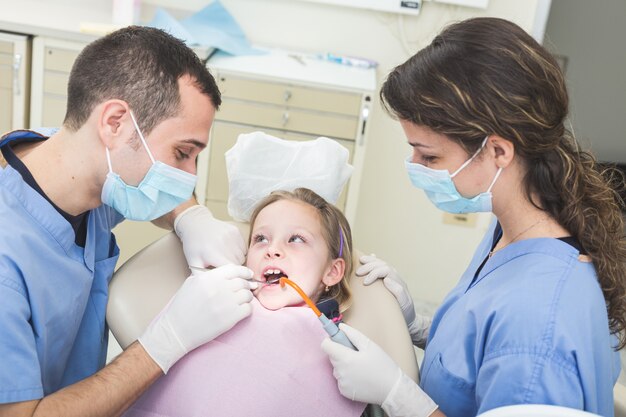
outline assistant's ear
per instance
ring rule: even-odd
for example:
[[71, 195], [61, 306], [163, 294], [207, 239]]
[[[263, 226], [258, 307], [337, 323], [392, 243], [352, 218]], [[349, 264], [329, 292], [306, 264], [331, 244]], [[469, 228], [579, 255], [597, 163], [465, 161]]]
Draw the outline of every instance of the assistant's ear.
[[487, 142], [487, 146], [491, 154], [496, 162], [497, 168], [506, 168], [510, 165], [514, 158], [515, 154], [515, 148], [513, 143], [509, 140], [501, 137], [497, 135], [490, 135]]
[[332, 286], [340, 282], [344, 276], [345, 272], [345, 262], [343, 258], [338, 258], [331, 261], [331, 264], [326, 274], [322, 279], [323, 283], [328, 286]]
[[118, 139], [123, 138], [125, 142], [130, 136], [129, 131], [133, 125], [126, 122], [130, 120], [130, 109], [127, 103], [122, 100], [112, 99], [100, 104], [96, 109], [97, 113], [97, 129], [100, 137], [106, 147], [113, 150], [119, 142], [122, 142]]

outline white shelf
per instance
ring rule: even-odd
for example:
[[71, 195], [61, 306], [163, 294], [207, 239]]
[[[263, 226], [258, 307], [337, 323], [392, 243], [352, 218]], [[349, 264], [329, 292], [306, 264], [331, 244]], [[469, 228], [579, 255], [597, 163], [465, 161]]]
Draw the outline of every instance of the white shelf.
[[373, 92], [376, 88], [376, 70], [372, 68], [361, 68], [344, 65], [307, 57], [301, 53], [291, 53], [287, 51], [273, 50], [264, 55], [233, 56], [215, 55], [208, 62], [208, 67], [213, 71], [223, 71], [243, 75], [250, 75], [258, 78], [272, 80], [288, 80], [313, 86], [331, 87], [340, 90], [363, 92]]

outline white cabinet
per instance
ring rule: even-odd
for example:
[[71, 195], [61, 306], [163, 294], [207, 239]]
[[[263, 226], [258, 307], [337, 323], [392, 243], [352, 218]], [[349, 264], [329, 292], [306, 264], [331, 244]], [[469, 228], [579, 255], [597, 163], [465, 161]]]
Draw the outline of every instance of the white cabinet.
[[31, 118], [31, 127], [60, 127], [64, 119], [67, 101], [67, 86], [72, 65], [80, 52], [84, 47], [85, 43], [57, 39], [45, 37], [35, 37], [33, 41], [31, 93], [31, 106], [30, 110]]
[[208, 64], [217, 81], [222, 95], [223, 103], [217, 114], [211, 135], [208, 150], [202, 153], [198, 163], [199, 183], [197, 189], [198, 199], [206, 204], [217, 218], [227, 219], [228, 184], [224, 157], [224, 153], [235, 144], [239, 134], [260, 131], [285, 139], [296, 140], [311, 140], [323, 135], [335, 140], [348, 149], [351, 163], [356, 167], [353, 175], [337, 204], [352, 222], [355, 213], [365, 141], [366, 126], [375, 87], [375, 70], [349, 67], [302, 57], [298, 55], [276, 52], [267, 55], [236, 57], [221, 56], [210, 60]]
[[0, 135], [11, 130], [25, 128], [28, 124], [28, 92], [29, 82], [28, 78], [30, 66], [30, 52], [29, 37], [22, 35], [17, 35], [0, 32]]

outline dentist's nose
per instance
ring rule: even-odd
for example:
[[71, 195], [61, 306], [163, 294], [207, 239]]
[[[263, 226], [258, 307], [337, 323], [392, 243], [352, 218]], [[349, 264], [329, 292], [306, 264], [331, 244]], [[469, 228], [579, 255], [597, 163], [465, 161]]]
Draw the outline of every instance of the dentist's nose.
[[414, 163], [419, 163], [419, 156], [417, 150], [414, 149], [411, 156], [411, 162]]

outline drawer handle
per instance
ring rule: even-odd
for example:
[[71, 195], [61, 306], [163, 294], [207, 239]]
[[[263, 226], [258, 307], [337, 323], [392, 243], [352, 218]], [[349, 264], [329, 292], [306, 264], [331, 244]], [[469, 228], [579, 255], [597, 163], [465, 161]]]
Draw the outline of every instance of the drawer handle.
[[14, 94], [17, 96], [21, 95], [20, 82], [20, 70], [22, 62], [22, 58], [21, 54], [14, 54], [13, 71], [13, 84]]
[[282, 125], [285, 126], [286, 126], [289, 120], [289, 114], [288, 112], [284, 112], [283, 114], [282, 121]]
[[284, 93], [284, 101], [286, 102], [290, 100], [292, 96], [292, 95], [291, 91], [287, 90]]

